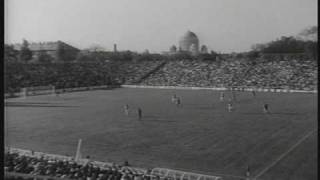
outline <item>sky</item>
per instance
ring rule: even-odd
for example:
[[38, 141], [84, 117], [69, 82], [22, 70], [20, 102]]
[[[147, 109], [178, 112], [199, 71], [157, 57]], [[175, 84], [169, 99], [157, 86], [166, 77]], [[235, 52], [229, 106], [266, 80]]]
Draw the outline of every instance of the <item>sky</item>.
[[170, 46], [174, 45], [178, 46], [179, 38], [189, 30], [197, 34], [201, 45], [207, 45], [208, 49], [223, 53], [248, 51], [253, 44], [269, 42], [283, 36], [294, 36], [306, 28], [317, 25], [317, 0], [5, 0], [5, 43], [21, 43], [23, 38], [31, 42], [40, 42], [61, 40], [81, 49], [87, 48], [96, 45], [102, 46], [107, 50], [113, 50], [113, 44], [117, 44], [118, 50], [128, 50], [141, 52], [147, 49], [151, 52], [157, 52], [168, 51]]

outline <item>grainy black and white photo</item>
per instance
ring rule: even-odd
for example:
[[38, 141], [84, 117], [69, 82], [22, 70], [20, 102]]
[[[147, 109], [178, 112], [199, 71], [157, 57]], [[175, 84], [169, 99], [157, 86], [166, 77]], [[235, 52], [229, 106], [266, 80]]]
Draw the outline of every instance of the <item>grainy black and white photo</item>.
[[318, 78], [318, 0], [5, 0], [4, 72], [4, 180], [318, 180], [318, 123], [317, 118]]

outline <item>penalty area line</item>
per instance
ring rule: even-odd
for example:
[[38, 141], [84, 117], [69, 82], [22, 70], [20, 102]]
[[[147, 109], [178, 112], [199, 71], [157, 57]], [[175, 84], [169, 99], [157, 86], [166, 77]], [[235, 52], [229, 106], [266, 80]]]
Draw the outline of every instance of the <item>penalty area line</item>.
[[258, 178], [274, 166], [286, 156], [297, 147], [310, 136], [315, 132], [318, 130], [316, 129], [314, 129], [314, 130], [308, 133], [299, 140], [291, 147], [285, 152], [282, 154], [275, 160], [261, 171], [252, 179], [255, 180]]

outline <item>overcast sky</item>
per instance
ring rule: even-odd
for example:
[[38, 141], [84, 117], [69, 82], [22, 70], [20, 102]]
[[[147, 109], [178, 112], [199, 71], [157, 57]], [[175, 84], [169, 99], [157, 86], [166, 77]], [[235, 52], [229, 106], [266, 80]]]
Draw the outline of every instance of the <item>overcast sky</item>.
[[307, 27], [317, 25], [317, 0], [6, 0], [5, 39], [7, 43], [21, 42], [23, 38], [31, 42], [61, 40], [81, 49], [86, 48], [94, 44], [98, 44], [111, 51], [115, 42], [120, 50], [143, 51], [148, 48], [150, 52], [167, 51], [171, 45], [178, 45], [179, 38], [188, 30], [195, 32], [198, 36], [201, 44], [207, 45], [209, 49], [221, 52], [236, 52], [249, 50], [253, 44], [267, 42], [282, 36], [295, 35]]

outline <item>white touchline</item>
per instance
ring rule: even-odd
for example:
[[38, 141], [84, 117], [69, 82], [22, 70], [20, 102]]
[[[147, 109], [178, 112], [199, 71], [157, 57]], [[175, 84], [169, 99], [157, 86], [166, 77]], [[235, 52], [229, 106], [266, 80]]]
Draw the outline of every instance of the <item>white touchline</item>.
[[256, 175], [253, 179], [255, 180], [265, 173], [266, 172], [275, 165], [282, 159], [292, 151], [298, 146], [312, 134], [318, 130], [316, 129], [314, 129], [314, 130], [308, 133], [299, 140], [291, 147], [285, 152], [282, 154], [274, 161], [269, 165], [266, 167]]

